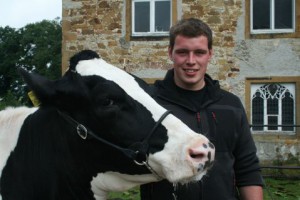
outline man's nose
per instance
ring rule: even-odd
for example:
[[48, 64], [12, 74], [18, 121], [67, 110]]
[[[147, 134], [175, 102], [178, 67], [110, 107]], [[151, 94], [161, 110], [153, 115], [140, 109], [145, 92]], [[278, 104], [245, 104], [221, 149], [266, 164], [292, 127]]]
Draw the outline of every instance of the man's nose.
[[188, 57], [188, 63], [190, 64], [194, 64], [195, 62], [195, 54], [193, 52], [189, 52]]

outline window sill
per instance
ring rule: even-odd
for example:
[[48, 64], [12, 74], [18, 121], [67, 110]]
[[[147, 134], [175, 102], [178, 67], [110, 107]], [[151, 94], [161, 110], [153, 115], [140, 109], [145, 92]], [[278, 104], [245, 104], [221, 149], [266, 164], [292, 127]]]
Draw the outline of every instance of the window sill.
[[130, 41], [164, 41], [164, 40], [168, 41], [169, 35], [147, 35], [141, 36], [143, 35], [137, 36], [132, 35], [130, 38]]
[[169, 36], [169, 35], [168, 31], [167, 33], [132, 33], [132, 37], [164, 37]]
[[295, 33], [295, 30], [293, 29], [284, 29], [282, 30], [251, 30], [250, 34], [256, 35], [263, 34], [288, 34]]

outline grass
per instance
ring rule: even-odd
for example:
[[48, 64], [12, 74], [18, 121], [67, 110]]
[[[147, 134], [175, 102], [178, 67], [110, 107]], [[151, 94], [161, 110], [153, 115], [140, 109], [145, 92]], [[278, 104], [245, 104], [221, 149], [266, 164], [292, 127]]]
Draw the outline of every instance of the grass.
[[266, 188], [264, 190], [264, 200], [300, 200], [300, 192], [299, 187], [300, 189], [300, 180], [277, 179], [273, 178], [266, 178], [265, 181]]
[[[277, 178], [265, 178], [265, 182], [266, 186], [264, 189], [264, 200], [300, 200], [300, 180], [277, 179], [275, 179]], [[110, 193], [109, 196], [108, 200], [140, 200], [138, 187], [125, 192], [114, 193]]]
[[140, 200], [139, 191], [139, 187], [136, 187], [136, 188], [129, 190], [125, 192], [114, 192], [113, 194], [113, 192], [109, 194], [108, 200]]

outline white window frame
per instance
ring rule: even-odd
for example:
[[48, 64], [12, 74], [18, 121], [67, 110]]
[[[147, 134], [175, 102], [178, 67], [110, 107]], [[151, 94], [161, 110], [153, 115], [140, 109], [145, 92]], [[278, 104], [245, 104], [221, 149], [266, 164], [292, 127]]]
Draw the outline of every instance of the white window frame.
[[[289, 90], [289, 92], [293, 95], [294, 99], [294, 116], [293, 116], [295, 124], [296, 122], [296, 84], [292, 83], [281, 83], [279, 84], [285, 87], [285, 88]], [[268, 130], [268, 127], [263, 127], [263, 130], [253, 130], [253, 132], [259, 133], [264, 132], [268, 133], [281, 132], [285, 134], [295, 134], [296, 129], [295, 126], [293, 131], [283, 131], [281, 126], [279, 126], [277, 130]], [[251, 87], [250, 105], [251, 105], [251, 121], [252, 119], [252, 109], [253, 107], [252, 102], [253, 104], [252, 98], [253, 96], [260, 87], [266, 84], [273, 84], [271, 83], [252, 83], [250, 87]], [[267, 99], [264, 99], [264, 103], [263, 107], [264, 111], [264, 124], [267, 124], [268, 118], [268, 116], [272, 116], [271, 114], [267, 114]], [[282, 101], [279, 101], [279, 112], [277, 116], [278, 116], [278, 125], [281, 125], [282, 123]], [[253, 126], [252, 120], [251, 123]]]
[[293, 28], [289, 29], [275, 29], [275, 14], [274, 9], [275, 11], [274, 2], [276, 0], [270, 0], [270, 4], [271, 8], [270, 17], [271, 28], [269, 29], [259, 29], [254, 30], [253, 27], [253, 0], [251, 0], [250, 3], [250, 15], [251, 34], [258, 34], [283, 33], [294, 33], [295, 31], [295, 13], [296, 15], [295, 8], [295, 0], [292, 0], [293, 11], [292, 16], [293, 16], [292, 20], [292, 24]]
[[[170, 26], [172, 23], [172, 0], [132, 0], [132, 23], [131, 21], [132, 27], [132, 36], [168, 36], [169, 32], [170, 31], [155, 31], [155, 2], [162, 1], [166, 1], [170, 2]], [[133, 31], [135, 30], [135, 2], [150, 2], [150, 31], [148, 32], [137, 32]]]

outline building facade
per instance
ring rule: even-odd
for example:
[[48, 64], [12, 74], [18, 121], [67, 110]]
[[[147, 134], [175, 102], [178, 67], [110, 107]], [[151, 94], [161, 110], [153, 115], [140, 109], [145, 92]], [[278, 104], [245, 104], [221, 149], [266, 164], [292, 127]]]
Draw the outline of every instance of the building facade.
[[258, 155], [262, 162], [282, 164], [293, 162], [300, 164], [300, 23], [300, 0], [287, 0], [277, 6], [279, 1], [271, 0], [257, 1], [251, 0], [123, 0], [62, 0], [63, 6], [62, 24], [63, 30], [62, 65], [63, 71], [67, 68], [69, 58], [75, 53], [84, 49], [94, 50], [100, 54], [103, 59], [112, 64], [149, 81], [164, 77], [166, 70], [172, 67], [167, 55], [168, 41], [168, 27], [179, 19], [191, 17], [199, 18], [208, 23], [214, 31], [214, 56], [208, 68], [208, 73], [214, 78], [219, 80], [223, 88], [239, 96], [244, 104], [258, 150]]

